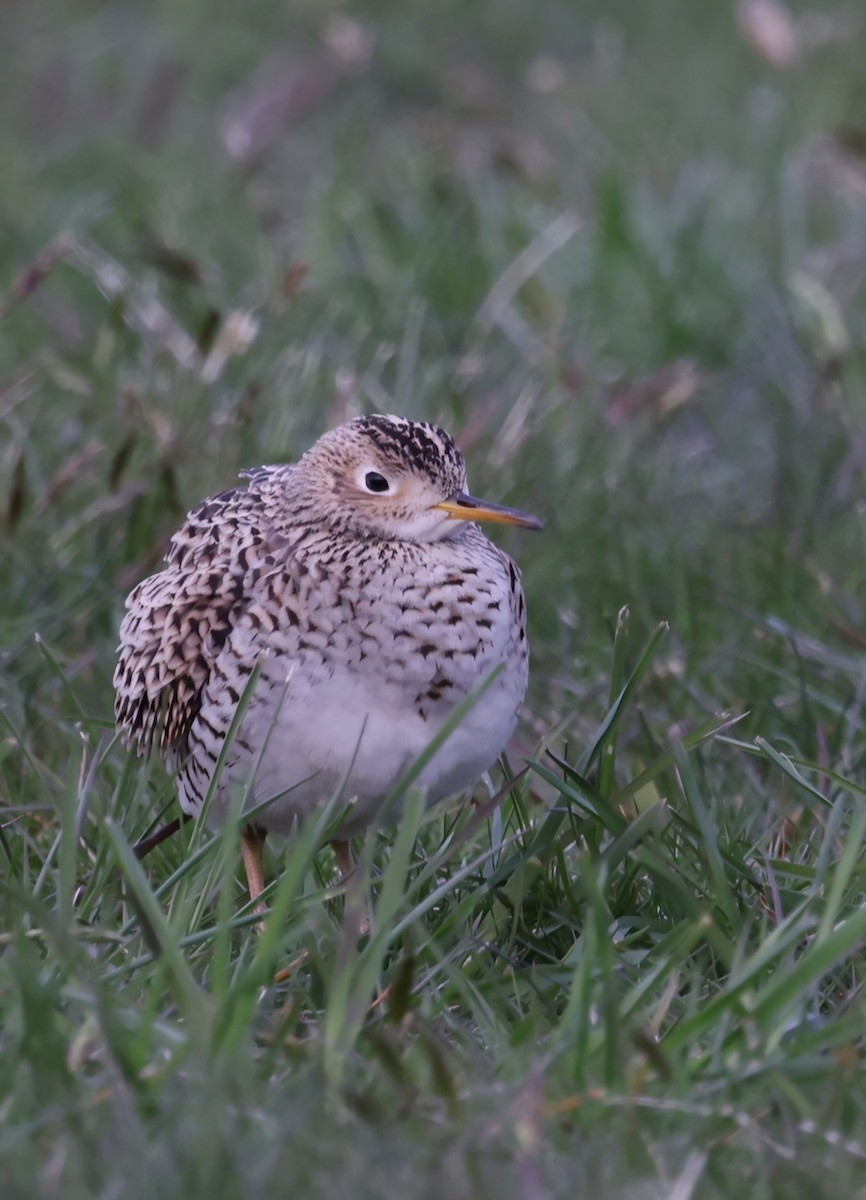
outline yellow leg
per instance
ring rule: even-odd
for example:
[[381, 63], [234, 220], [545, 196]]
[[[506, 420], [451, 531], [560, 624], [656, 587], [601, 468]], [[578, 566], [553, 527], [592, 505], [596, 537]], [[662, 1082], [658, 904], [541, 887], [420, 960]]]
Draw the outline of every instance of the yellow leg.
[[260, 827], [251, 824], [245, 827], [242, 837], [242, 855], [251, 899], [255, 904], [255, 911], [260, 913], [267, 911], [267, 906], [262, 902], [255, 903], [264, 890], [265, 884], [262, 856], [263, 848], [266, 836], [266, 831]]

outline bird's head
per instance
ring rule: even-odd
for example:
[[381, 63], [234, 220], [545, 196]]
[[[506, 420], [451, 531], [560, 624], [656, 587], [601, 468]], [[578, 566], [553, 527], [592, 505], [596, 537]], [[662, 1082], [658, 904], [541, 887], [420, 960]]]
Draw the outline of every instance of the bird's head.
[[459, 535], [465, 521], [511, 524], [530, 529], [542, 529], [541, 521], [529, 514], [477, 499], [468, 493], [464, 459], [451, 436], [438, 426], [391, 415], [376, 415], [357, 418], [323, 435], [299, 461], [294, 477], [294, 487], [307, 487], [310, 513], [321, 505], [321, 518], [361, 536], [420, 542], [432, 542]]

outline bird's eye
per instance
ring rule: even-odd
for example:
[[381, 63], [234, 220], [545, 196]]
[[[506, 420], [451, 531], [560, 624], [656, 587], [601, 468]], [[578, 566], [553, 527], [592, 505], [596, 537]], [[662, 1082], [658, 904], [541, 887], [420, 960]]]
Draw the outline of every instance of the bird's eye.
[[380, 494], [388, 492], [390, 486], [388, 480], [382, 475], [374, 471], [368, 471], [364, 478], [364, 485], [369, 492]]

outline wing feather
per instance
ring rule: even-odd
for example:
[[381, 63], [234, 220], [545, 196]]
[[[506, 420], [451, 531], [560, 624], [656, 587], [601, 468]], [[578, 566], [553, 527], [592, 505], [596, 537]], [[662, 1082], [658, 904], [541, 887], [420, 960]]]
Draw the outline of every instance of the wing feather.
[[142, 581], [129, 595], [120, 631], [119, 658], [114, 677], [116, 722], [128, 743], [142, 756], [158, 745], [164, 755], [183, 759], [191, 726], [200, 710], [203, 694], [215, 661], [243, 609], [246, 581], [255, 563], [261, 560], [265, 538], [262, 528], [262, 497], [255, 482], [268, 480], [270, 472], [257, 472], [250, 487], [234, 489], [208, 500], [193, 510], [171, 541], [164, 570]]

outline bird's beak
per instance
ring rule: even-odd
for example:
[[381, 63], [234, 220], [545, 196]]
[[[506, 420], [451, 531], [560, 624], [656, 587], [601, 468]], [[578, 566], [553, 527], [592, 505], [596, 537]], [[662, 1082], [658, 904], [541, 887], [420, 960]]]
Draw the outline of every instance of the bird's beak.
[[486, 521], [511, 525], [538, 531], [543, 530], [543, 523], [535, 516], [517, 510], [478, 499], [464, 492], [459, 491], [432, 507], [446, 513], [451, 519], [481, 522]]

